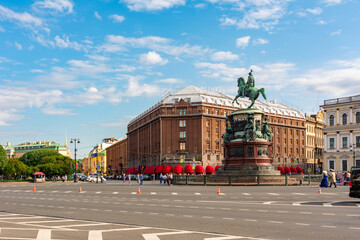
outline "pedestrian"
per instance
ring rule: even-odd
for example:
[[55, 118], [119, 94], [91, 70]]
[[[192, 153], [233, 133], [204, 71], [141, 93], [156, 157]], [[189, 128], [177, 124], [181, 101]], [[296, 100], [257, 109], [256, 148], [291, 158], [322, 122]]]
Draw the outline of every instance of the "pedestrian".
[[323, 176], [322, 174], [323, 177], [321, 182], [320, 187], [328, 187], [327, 172], [328, 171], [323, 171]]
[[167, 175], [165, 174], [163, 174], [163, 183], [166, 184], [167, 180]]
[[64, 181], [66, 184], [67, 180], [67, 175], [65, 175], [64, 177]]
[[143, 185], [143, 174], [141, 174], [139, 175], [140, 185]]
[[131, 185], [131, 174], [129, 172], [128, 177], [129, 185]]
[[139, 185], [139, 182], [140, 176], [138, 172], [137, 177], [137, 182]]
[[163, 176], [161, 172], [159, 177], [160, 179], [160, 184], [162, 184], [163, 178]]
[[155, 174], [153, 172], [152, 177], [152, 183], [155, 183]]
[[351, 174], [348, 170], [346, 173], [346, 176], [345, 180], [347, 185], [349, 185]]
[[333, 169], [330, 169], [329, 178], [329, 183], [330, 183], [329, 187], [331, 188], [332, 184], [334, 184], [335, 188], [337, 187], [336, 184], [336, 177], [335, 173]]
[[169, 173], [169, 185], [172, 186], [173, 180], [173, 174], [171, 173]]
[[126, 176], [124, 172], [123, 177], [123, 185], [124, 187], [126, 180]]

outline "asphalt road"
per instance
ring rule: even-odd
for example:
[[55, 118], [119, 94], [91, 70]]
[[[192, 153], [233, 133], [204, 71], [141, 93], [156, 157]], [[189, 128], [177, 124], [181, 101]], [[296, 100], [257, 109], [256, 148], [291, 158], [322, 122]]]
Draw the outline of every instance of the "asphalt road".
[[[318, 195], [318, 188], [314, 186], [300, 186], [220, 187], [221, 194], [217, 194], [218, 187], [212, 186], [169, 186], [145, 182], [138, 195], [138, 186], [135, 181], [130, 185], [123, 186], [121, 181], [109, 181], [105, 184], [80, 183], [10, 184], [6, 183], [0, 184], [0, 239], [99, 239], [144, 239], [148, 240], [169, 239], [304, 239], [360, 239], [360, 199], [348, 198], [348, 187], [322, 189], [322, 193]], [[33, 191], [35, 185], [37, 192]]]

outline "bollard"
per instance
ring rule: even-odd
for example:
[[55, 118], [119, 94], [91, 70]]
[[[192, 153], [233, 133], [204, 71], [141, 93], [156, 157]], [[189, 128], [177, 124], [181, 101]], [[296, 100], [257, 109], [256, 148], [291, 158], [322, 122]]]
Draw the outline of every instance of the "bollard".
[[229, 186], [231, 186], [231, 175], [229, 175]]
[[285, 174], [285, 186], [288, 186], [288, 176], [289, 175]]
[[187, 186], [188, 184], [188, 175], [186, 175], [186, 182], [185, 180]]
[[204, 175], [204, 186], [206, 186], [206, 175]]
[[260, 186], [260, 175], [257, 175], [257, 186]]

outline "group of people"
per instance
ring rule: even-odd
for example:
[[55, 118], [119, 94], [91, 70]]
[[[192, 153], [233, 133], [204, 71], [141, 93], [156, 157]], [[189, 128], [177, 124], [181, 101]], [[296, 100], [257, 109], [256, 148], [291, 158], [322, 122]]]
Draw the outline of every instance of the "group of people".
[[[335, 171], [332, 169], [331, 168], [329, 173], [326, 172], [328, 171], [323, 171], [323, 176], [322, 180], [320, 184], [320, 187], [329, 187], [331, 188], [333, 184], [336, 189], [337, 185], [337, 179]], [[349, 184], [351, 175], [349, 171], [348, 171], [343, 175], [344, 181], [344, 185], [345, 185]]]
[[170, 171], [170, 173], [162, 174], [161, 172], [159, 177], [160, 179], [160, 183], [161, 185], [163, 181], [164, 184], [169, 184], [167, 185], [172, 186], [173, 180], [173, 175]]

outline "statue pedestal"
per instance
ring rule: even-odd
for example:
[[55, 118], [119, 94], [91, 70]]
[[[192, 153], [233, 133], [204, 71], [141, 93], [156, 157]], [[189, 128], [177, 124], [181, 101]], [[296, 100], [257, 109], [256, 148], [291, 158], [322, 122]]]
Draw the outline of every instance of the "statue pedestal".
[[224, 137], [223, 147], [225, 148], [225, 155], [222, 166], [218, 171], [217, 175], [240, 175], [244, 176], [251, 175], [280, 175], [280, 171], [274, 169], [270, 162], [271, 158], [271, 150], [272, 142], [268, 141], [272, 136], [267, 135], [269, 130], [267, 126], [265, 113], [258, 109], [240, 109], [235, 111], [228, 116], [231, 125], [231, 129], [228, 126], [227, 133]]

